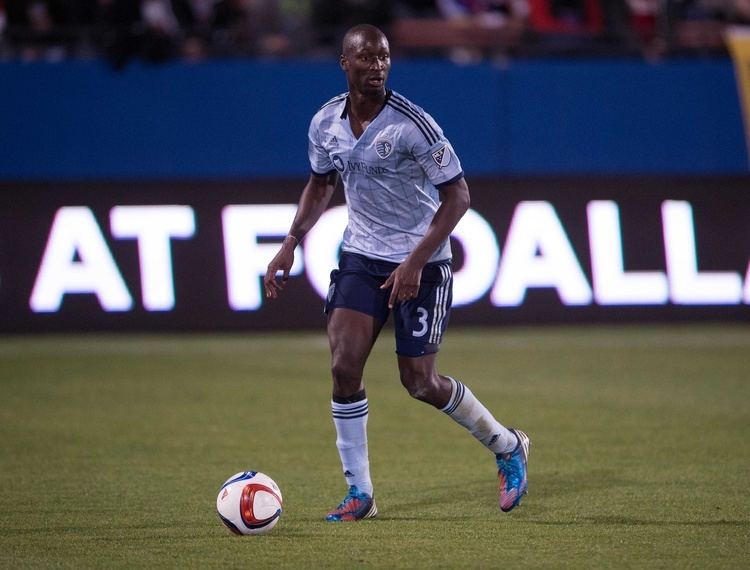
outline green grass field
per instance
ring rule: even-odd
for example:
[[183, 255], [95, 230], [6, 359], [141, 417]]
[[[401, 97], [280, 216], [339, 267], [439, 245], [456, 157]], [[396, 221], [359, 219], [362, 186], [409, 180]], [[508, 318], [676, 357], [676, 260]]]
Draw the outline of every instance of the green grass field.
[[[330, 416], [327, 342], [323, 334], [3, 337], [0, 349], [0, 568], [342, 568], [355, 566], [387, 568], [741, 568], [750, 563], [750, 326], [691, 326], [468, 329], [450, 329], [440, 356], [441, 371], [463, 379], [504, 424], [523, 428], [531, 435], [530, 492], [519, 509], [505, 515], [498, 510], [493, 456], [448, 417], [408, 397], [397, 378], [390, 330], [386, 330], [374, 351], [366, 373], [370, 411], [370, 456], [380, 516], [357, 524], [328, 524], [321, 518], [345, 493]], [[214, 512], [217, 489], [228, 476], [250, 468], [272, 475], [284, 491], [285, 510], [277, 527], [266, 537], [233, 537], [221, 526]]]

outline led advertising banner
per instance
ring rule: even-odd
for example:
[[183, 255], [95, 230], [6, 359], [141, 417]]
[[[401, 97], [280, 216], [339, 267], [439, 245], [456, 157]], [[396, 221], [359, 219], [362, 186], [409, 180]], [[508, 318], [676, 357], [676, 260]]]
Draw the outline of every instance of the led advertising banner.
[[[298, 248], [292, 274], [280, 300], [269, 302], [262, 295], [262, 275], [292, 221], [303, 181], [209, 182], [156, 182], [5, 184], [0, 187], [0, 332], [115, 330], [237, 330], [323, 327], [322, 308], [331, 269], [335, 267], [346, 218], [341, 192]], [[473, 206], [453, 232], [454, 268], [454, 324], [665, 321], [670, 320], [750, 320], [750, 177], [625, 177], [469, 179]]]

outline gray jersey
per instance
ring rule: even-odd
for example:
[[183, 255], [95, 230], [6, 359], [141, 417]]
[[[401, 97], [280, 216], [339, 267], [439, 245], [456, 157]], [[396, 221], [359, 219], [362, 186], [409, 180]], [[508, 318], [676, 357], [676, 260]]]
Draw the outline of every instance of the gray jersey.
[[[309, 130], [309, 156], [312, 172], [323, 175], [337, 170], [343, 182], [348, 210], [348, 224], [344, 234], [343, 250], [378, 259], [401, 263], [423, 237], [440, 203], [437, 186], [459, 179], [463, 174], [459, 160], [441, 129], [429, 114], [396, 92], [388, 91], [384, 108], [367, 127], [359, 139], [353, 135], [346, 112], [347, 93], [331, 98], [313, 117]], [[447, 239], [434, 253], [429, 262], [451, 259], [450, 245]]]

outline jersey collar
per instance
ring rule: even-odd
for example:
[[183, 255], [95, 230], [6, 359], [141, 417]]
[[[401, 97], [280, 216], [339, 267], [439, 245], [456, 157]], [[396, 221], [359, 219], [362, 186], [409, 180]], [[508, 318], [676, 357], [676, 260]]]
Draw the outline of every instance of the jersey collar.
[[[388, 102], [392, 94], [392, 90], [387, 88], [385, 97], [381, 107], [373, 118], [373, 120], [379, 115]], [[342, 120], [346, 119], [348, 115], [349, 97], [349, 93], [347, 93], [344, 103], [342, 112], [340, 116]]]

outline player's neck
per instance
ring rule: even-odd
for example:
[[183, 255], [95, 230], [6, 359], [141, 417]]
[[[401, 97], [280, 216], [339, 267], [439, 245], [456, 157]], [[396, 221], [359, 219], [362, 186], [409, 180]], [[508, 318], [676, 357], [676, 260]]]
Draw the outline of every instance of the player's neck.
[[349, 113], [354, 116], [359, 123], [368, 123], [372, 121], [382, 109], [386, 98], [386, 94], [385, 90], [375, 94], [367, 94], [352, 90], [349, 94]]
[[355, 91], [350, 91], [348, 102], [348, 114], [350, 127], [354, 136], [358, 139], [361, 137], [367, 127], [383, 108], [386, 98], [386, 93], [372, 94], [365, 94]]

